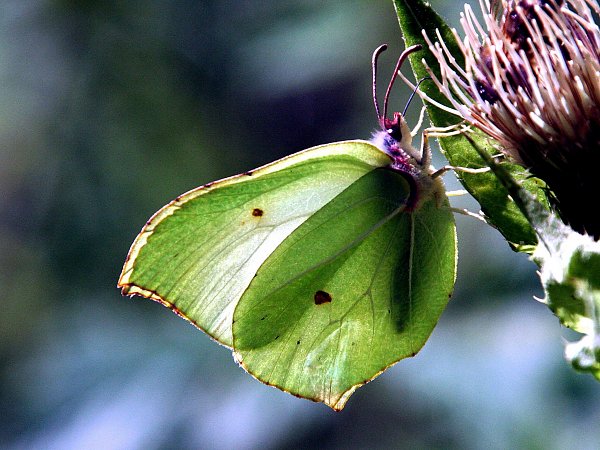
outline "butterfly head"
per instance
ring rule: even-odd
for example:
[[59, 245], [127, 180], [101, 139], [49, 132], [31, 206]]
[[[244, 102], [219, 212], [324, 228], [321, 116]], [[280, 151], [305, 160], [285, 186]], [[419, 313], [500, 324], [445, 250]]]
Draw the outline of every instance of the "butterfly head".
[[392, 119], [384, 118], [380, 119], [382, 131], [388, 135], [388, 140], [396, 143], [401, 147], [406, 147], [411, 145], [412, 139], [411, 131], [402, 113], [398, 112], [394, 112]]
[[406, 121], [401, 113], [395, 112], [392, 119], [385, 118], [380, 120], [381, 129], [374, 132], [371, 142], [394, 159], [393, 166], [408, 171], [410, 167], [418, 163], [411, 154], [412, 144], [411, 146], [412, 137], [411, 132]]

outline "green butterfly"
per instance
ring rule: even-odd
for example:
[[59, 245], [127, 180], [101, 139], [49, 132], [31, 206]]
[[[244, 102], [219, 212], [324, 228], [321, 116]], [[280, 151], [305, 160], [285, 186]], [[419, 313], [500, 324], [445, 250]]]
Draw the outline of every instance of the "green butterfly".
[[[430, 164], [430, 152], [425, 135], [420, 151], [411, 146], [412, 135], [402, 113], [394, 113], [393, 119], [386, 118], [389, 93], [403, 60], [421, 47], [415, 45], [402, 52], [385, 96], [383, 114], [379, 111], [375, 83], [372, 91], [381, 129], [371, 141], [355, 140], [318, 146], [284, 158], [260, 168], [194, 189], [180, 196], [157, 212], [146, 224], [131, 247], [118, 283], [126, 295], [139, 295], [160, 302], [232, 350], [236, 361], [256, 379], [300, 397], [322, 402], [339, 411], [352, 393], [396, 362], [417, 353], [428, 339], [453, 290], [456, 271], [456, 234], [454, 220], [442, 182]], [[373, 54], [373, 75], [375, 80], [378, 55], [386, 48], [384, 44]]]

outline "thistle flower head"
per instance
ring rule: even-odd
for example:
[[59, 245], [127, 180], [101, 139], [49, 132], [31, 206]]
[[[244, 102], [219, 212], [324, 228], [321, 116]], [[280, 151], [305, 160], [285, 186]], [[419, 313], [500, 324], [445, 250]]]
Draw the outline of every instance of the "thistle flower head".
[[480, 0], [484, 23], [479, 21], [470, 6], [466, 5], [460, 21], [466, 35], [462, 41], [454, 31], [464, 57], [465, 67], [459, 65], [438, 34], [438, 41], [434, 44], [426, 37], [431, 50], [440, 62], [441, 78], [432, 77], [453, 106], [451, 110], [496, 140], [504, 153], [547, 183], [551, 203], [564, 221], [577, 231], [600, 238], [600, 215], [595, 212], [595, 206], [600, 200], [600, 93], [600, 31], [594, 19], [600, 12], [598, 0], [500, 0], [496, 1]]

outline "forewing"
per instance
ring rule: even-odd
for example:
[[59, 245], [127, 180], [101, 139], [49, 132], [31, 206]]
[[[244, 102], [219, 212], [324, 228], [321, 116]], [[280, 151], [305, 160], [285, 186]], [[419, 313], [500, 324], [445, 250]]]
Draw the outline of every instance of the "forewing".
[[366, 141], [348, 141], [317, 147], [295, 154], [253, 171], [201, 187], [182, 195], [159, 211], [146, 224], [132, 245], [119, 280], [119, 285], [125, 294], [136, 294], [158, 301], [196, 325], [224, 345], [232, 346], [232, 319], [234, 308], [260, 266], [290, 233], [355, 181], [374, 169], [391, 163], [389, 157]]

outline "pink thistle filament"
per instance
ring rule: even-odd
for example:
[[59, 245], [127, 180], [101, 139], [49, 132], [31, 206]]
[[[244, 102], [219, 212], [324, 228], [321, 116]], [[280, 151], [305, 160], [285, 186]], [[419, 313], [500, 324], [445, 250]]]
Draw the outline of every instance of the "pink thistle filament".
[[434, 43], [426, 36], [430, 49], [440, 62], [441, 78], [431, 77], [453, 106], [447, 110], [458, 115], [496, 140], [504, 153], [545, 182], [548, 187], [548, 198], [560, 217], [576, 231], [600, 238], [600, 215], [594, 210], [600, 202], [600, 31], [595, 19], [600, 13], [598, 0], [505, 0], [492, 2], [481, 0], [483, 23], [479, 21], [470, 6], [466, 5], [460, 21], [466, 35], [463, 40], [453, 31], [466, 61], [464, 68], [458, 64], [438, 34], [438, 41]]

